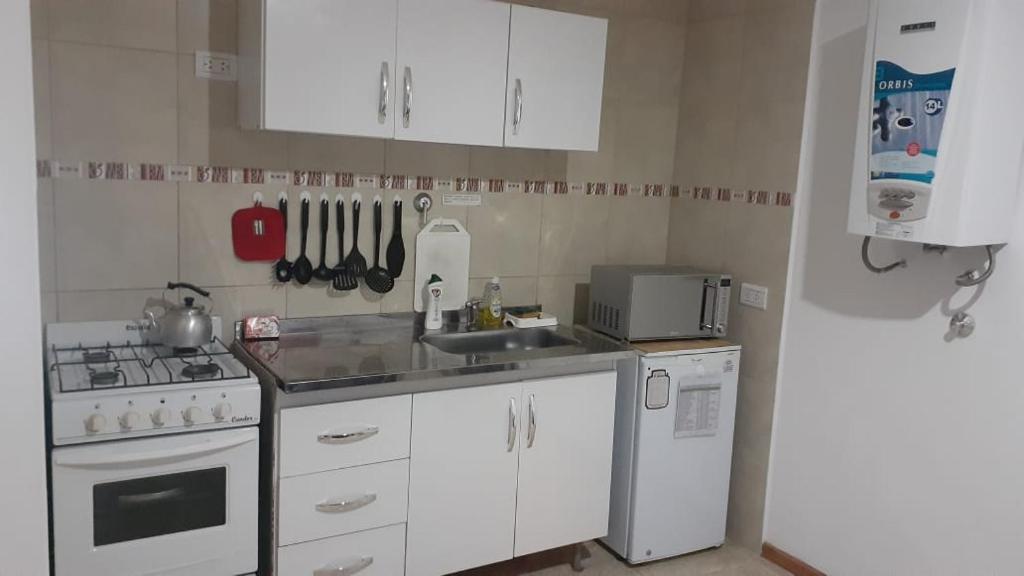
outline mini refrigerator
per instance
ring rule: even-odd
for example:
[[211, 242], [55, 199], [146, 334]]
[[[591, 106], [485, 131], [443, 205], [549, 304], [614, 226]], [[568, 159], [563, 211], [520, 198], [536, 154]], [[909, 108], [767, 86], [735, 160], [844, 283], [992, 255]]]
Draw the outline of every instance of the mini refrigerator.
[[638, 564], [714, 547], [724, 544], [740, 355], [740, 347], [719, 339], [636, 343], [637, 359], [619, 362], [618, 372], [609, 534], [602, 541], [629, 564]]

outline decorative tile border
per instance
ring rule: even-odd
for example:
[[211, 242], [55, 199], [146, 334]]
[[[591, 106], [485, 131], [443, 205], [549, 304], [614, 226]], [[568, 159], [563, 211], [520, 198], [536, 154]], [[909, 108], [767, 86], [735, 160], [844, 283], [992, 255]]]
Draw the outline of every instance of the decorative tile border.
[[221, 166], [110, 162], [73, 162], [53, 160], [39, 160], [36, 164], [37, 178], [211, 183], [285, 186], [290, 185], [314, 188], [405, 190], [467, 193], [524, 193], [528, 194], [671, 198], [744, 203], [765, 206], [791, 207], [793, 203], [793, 192], [758, 190], [737, 191], [727, 187], [697, 186], [686, 188], [673, 184], [632, 184], [617, 182], [576, 182], [533, 180], [517, 181], [466, 177], [440, 178], [427, 176], [391, 175], [384, 174], [370, 175], [328, 170], [275, 170], [260, 168], [234, 168]]

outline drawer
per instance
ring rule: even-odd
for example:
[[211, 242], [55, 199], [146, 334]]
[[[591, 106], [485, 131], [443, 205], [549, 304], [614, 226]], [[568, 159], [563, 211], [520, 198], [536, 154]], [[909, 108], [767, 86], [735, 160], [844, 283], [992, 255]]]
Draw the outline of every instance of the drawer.
[[280, 414], [280, 444], [279, 448], [280, 476], [285, 477], [405, 458], [409, 456], [411, 417], [411, 395], [391, 397], [286, 409]]
[[279, 489], [279, 545], [286, 545], [406, 522], [408, 497], [409, 460], [400, 460], [281, 479]]
[[[382, 528], [278, 548], [278, 564], [276, 574], [280, 576], [348, 576], [357, 574], [361, 576], [401, 576], [404, 572], [405, 537], [406, 531], [405, 523]], [[356, 570], [361, 565], [362, 569]]]

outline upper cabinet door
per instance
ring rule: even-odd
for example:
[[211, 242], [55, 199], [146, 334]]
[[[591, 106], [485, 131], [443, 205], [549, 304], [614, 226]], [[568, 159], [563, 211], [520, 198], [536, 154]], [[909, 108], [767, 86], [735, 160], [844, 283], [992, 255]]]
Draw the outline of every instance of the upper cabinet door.
[[263, 60], [264, 74], [263, 128], [304, 132], [381, 137], [392, 137], [394, 133], [395, 87], [395, 33], [397, 21], [397, 0], [265, 0]]
[[608, 527], [616, 386], [616, 372], [605, 372], [527, 381], [523, 383], [521, 435], [516, 516], [515, 553], [517, 557], [606, 535]]
[[529, 7], [514, 5], [511, 9], [511, 18], [506, 105], [505, 145], [512, 147], [597, 151], [599, 141], [607, 29], [608, 20]]
[[403, 140], [497, 146], [502, 146], [510, 7], [508, 3], [489, 0], [399, 0], [396, 79], [398, 91], [395, 125], [395, 138]]

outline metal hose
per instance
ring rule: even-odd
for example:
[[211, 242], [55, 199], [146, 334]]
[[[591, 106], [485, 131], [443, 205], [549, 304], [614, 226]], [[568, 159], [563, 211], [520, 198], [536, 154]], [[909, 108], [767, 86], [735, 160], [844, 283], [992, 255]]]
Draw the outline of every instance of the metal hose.
[[969, 287], [979, 285], [988, 279], [994, 272], [996, 263], [994, 250], [992, 245], [985, 245], [988, 258], [985, 268], [981, 271], [977, 270], [970, 270], [960, 275], [956, 279], [956, 284], [962, 287]]
[[865, 236], [862, 245], [861, 252], [862, 260], [866, 268], [872, 272], [879, 274], [887, 273], [898, 267], [907, 267], [906, 259], [902, 259], [885, 266], [876, 266], [870, 261], [869, 250], [869, 245], [871, 240], [871, 236]]

